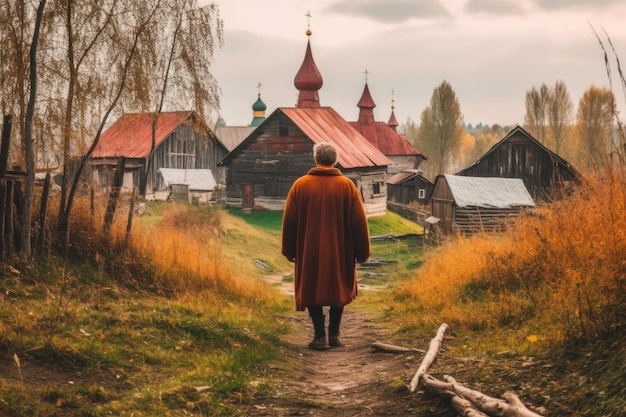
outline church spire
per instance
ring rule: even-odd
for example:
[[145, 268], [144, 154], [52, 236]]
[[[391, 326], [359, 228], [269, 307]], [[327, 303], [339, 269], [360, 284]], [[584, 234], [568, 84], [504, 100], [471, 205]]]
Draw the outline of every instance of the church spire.
[[375, 122], [373, 110], [376, 106], [371, 96], [367, 82], [368, 71], [366, 69], [365, 74], [365, 86], [361, 97], [357, 105], [360, 108], [358, 122], [363, 125], [366, 124], [370, 124]]
[[265, 111], [267, 107], [265, 103], [261, 99], [260, 87], [263, 85], [259, 82], [257, 86], [258, 92], [258, 98], [252, 106], [253, 114], [253, 118], [249, 126], [255, 127], [261, 124], [265, 119]]
[[[303, 62], [294, 80], [295, 87], [299, 90], [299, 94], [297, 103], [297, 107], [320, 107], [318, 91], [323, 86], [323, 79], [313, 59], [310, 43], [311, 30], [307, 29], [306, 33], [308, 38], [307, 41], [307, 46]], [[312, 17], [309, 11], [306, 15], [308, 20]]]
[[396, 131], [398, 124], [398, 122], [395, 116], [394, 110], [395, 106], [394, 92], [392, 89], [392, 97], [391, 114], [389, 120], [387, 124], [390, 127], [395, 131]]

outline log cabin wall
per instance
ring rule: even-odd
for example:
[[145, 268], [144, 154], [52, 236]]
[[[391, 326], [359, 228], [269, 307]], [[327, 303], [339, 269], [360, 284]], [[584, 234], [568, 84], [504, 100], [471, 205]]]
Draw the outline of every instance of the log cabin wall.
[[286, 123], [286, 118], [281, 117], [273, 122], [265, 125], [262, 131], [255, 132], [254, 136], [246, 140], [246, 144], [230, 162], [227, 172], [227, 197], [230, 205], [239, 205], [243, 197], [243, 186], [250, 184], [254, 187], [254, 198], [264, 198], [284, 201], [294, 181], [301, 176], [306, 174], [314, 165], [312, 149], [313, 144], [292, 124]]
[[[228, 167], [226, 185], [228, 206], [242, 206], [246, 188], [252, 186], [255, 203], [269, 209], [282, 209], [288, 193], [294, 181], [305, 174], [315, 165], [313, 157], [313, 142], [300, 131], [287, 117], [281, 115], [270, 122], [266, 123], [249, 137], [232, 158]], [[384, 214], [386, 208], [386, 167], [364, 168], [347, 170], [339, 166], [342, 173], [353, 181], [362, 194], [368, 215]]]
[[388, 196], [387, 198], [389, 201], [401, 204], [408, 204], [413, 202], [421, 204], [428, 204], [431, 191], [432, 193], [433, 184], [420, 177], [417, 176], [397, 184], [388, 184], [387, 188], [388, 192]]
[[392, 175], [402, 171], [406, 169], [417, 169], [422, 158], [415, 155], [386, 155], [388, 159], [393, 163], [387, 167], [388, 174]]
[[154, 152], [147, 181], [147, 190], [156, 191], [165, 189], [162, 178], [158, 171], [161, 168], [192, 169], [211, 169], [212, 172], [216, 172], [218, 157], [217, 141], [209, 136], [196, 130], [190, 125], [181, 125], [176, 128]]
[[520, 215], [521, 208], [498, 208], [490, 209], [486, 208], [470, 207], [463, 208], [459, 207], [454, 207], [454, 221], [452, 227], [453, 231], [460, 234], [470, 234], [484, 231], [489, 232], [502, 231], [506, 228], [507, 222]]
[[447, 234], [451, 232], [453, 228], [455, 208], [454, 198], [445, 178], [443, 178], [437, 182], [433, 189], [431, 199], [431, 215], [440, 219], [438, 226], [443, 233]]
[[377, 170], [356, 169], [344, 171], [344, 175], [351, 179], [360, 191], [362, 196], [366, 211], [367, 216], [384, 215], [386, 211], [387, 191], [387, 186], [386, 179], [387, 175], [384, 167]]

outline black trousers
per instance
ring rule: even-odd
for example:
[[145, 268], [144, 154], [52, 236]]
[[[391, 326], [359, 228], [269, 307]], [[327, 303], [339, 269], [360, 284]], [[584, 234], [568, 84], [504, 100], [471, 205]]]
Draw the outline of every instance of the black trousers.
[[[309, 314], [313, 323], [316, 338], [322, 337], [326, 337], [325, 322], [325, 317], [323, 313], [323, 306], [309, 306], [308, 308]], [[328, 332], [330, 336], [338, 336], [344, 307], [340, 307], [330, 306]]]

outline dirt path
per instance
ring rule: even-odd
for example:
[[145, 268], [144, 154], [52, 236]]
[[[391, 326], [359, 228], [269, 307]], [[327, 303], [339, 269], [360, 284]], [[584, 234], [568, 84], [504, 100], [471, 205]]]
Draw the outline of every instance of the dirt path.
[[411, 352], [398, 354], [377, 351], [371, 346], [374, 341], [387, 342], [386, 333], [382, 325], [377, 325], [367, 313], [348, 305], [344, 313], [341, 339], [344, 346], [323, 351], [317, 351], [306, 348], [314, 333], [307, 312], [292, 312], [287, 319], [293, 324], [293, 331], [287, 338], [287, 347], [282, 349], [283, 362], [256, 383], [269, 385], [274, 388], [271, 395], [257, 395], [253, 404], [246, 405], [245, 416], [316, 416], [320, 417], [371, 416], [392, 416], [415, 415], [411, 413], [417, 394], [411, 394], [406, 387], [421, 360], [421, 353]]

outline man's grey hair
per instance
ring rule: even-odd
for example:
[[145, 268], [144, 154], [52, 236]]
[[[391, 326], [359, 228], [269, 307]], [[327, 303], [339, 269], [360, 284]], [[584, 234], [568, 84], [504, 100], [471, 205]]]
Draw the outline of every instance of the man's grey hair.
[[322, 142], [314, 145], [313, 150], [313, 154], [316, 164], [328, 166], [334, 166], [337, 162], [338, 155], [337, 151], [333, 145], [327, 142]]

